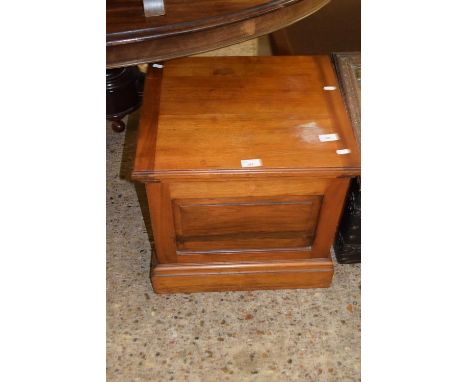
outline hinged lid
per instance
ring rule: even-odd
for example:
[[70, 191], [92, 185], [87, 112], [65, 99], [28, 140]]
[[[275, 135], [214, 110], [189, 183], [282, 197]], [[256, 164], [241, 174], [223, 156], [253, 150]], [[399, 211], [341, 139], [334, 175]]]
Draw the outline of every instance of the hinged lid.
[[359, 153], [351, 125], [344, 106], [329, 56], [274, 56], [270, 57], [203, 57], [179, 59], [166, 63], [162, 69], [150, 67], [147, 75], [134, 172], [133, 177], [140, 180], [155, 180], [169, 177], [241, 175], [302, 174], [329, 175], [358, 175], [360, 167]]

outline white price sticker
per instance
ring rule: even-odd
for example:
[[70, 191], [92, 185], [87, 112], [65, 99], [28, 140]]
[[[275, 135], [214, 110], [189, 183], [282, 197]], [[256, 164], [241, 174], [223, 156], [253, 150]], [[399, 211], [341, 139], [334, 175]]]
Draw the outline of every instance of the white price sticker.
[[261, 167], [263, 164], [261, 159], [248, 159], [246, 160], [241, 160], [241, 166], [244, 167]]
[[318, 136], [320, 137], [319, 138], [320, 142], [336, 141], [340, 139], [339, 138], [338, 134], [322, 134]]
[[340, 155], [348, 154], [352, 152], [351, 151], [350, 149], [338, 149], [340, 150], [336, 150], [336, 153]]

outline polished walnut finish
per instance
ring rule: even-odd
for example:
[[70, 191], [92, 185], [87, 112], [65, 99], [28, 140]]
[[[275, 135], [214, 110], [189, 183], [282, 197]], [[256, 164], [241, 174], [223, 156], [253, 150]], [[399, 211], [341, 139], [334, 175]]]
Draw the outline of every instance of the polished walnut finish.
[[[330, 285], [333, 273], [330, 251], [351, 177], [360, 174], [360, 159], [354, 135], [341, 98], [330, 60], [327, 56], [311, 57], [218, 57], [188, 58], [171, 61], [162, 69], [150, 68], [147, 75], [133, 178], [145, 182], [155, 242], [155, 255], [151, 278], [157, 293], [291, 288], [326, 287]], [[339, 141], [320, 142], [319, 134], [338, 133]], [[241, 160], [261, 159], [261, 167], [241, 167]], [[349, 149], [349, 154], [339, 155], [336, 150]]]
[[327, 4], [330, 0], [165, 0], [165, 16], [145, 17], [142, 0], [107, 0], [107, 68], [133, 65], [182, 57], [226, 46], [248, 40], [271, 32], [291, 24], [315, 12]]

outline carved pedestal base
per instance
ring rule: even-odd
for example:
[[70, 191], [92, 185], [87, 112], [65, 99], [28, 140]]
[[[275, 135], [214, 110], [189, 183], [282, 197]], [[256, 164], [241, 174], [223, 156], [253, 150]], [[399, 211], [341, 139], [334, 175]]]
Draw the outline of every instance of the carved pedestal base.
[[112, 129], [116, 132], [122, 132], [125, 128], [125, 124], [122, 120], [126, 115], [134, 111], [140, 106], [141, 102], [144, 80], [144, 74], [139, 71], [138, 67], [131, 67], [112, 69], [107, 70], [106, 75], [106, 119], [112, 122]]

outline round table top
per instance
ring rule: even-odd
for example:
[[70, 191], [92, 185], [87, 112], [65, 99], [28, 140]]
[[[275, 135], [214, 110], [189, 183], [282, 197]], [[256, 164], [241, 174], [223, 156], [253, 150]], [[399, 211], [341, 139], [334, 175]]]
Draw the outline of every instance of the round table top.
[[251, 39], [275, 31], [293, 23], [315, 12], [327, 4], [330, 0], [165, 0], [166, 15], [145, 18], [143, 7], [143, 0], [107, 0], [107, 68], [162, 61], [173, 58], [195, 54], [223, 47]]

